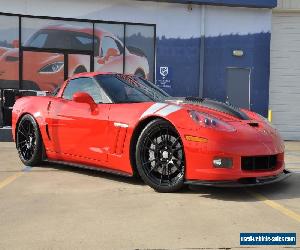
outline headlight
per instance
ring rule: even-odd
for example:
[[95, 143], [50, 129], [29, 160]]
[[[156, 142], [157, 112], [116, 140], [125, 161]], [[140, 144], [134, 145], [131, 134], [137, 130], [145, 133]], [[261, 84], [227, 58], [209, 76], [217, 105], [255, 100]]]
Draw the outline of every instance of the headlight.
[[276, 128], [271, 122], [270, 123], [268, 119], [261, 115], [257, 113], [256, 114], [259, 120], [263, 121], [264, 123], [271, 127], [275, 130], [276, 130]]
[[49, 64], [43, 67], [39, 70], [39, 73], [56, 73], [60, 71], [63, 67], [64, 66], [64, 62], [56, 62]]
[[189, 114], [193, 121], [194, 121], [199, 125], [206, 128], [210, 128], [222, 131], [230, 132], [234, 132], [235, 130], [235, 128], [229, 124], [218, 119], [205, 113], [200, 112], [191, 110], [193, 111], [189, 111]]

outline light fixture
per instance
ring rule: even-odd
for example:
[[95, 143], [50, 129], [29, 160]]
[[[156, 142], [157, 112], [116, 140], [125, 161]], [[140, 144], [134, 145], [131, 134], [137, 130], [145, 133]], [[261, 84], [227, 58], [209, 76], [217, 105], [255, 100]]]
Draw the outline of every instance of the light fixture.
[[236, 57], [242, 57], [244, 55], [244, 51], [242, 50], [233, 50], [232, 55]]
[[233, 162], [232, 158], [224, 157], [217, 157], [213, 159], [213, 166], [216, 168], [231, 168], [233, 166]]

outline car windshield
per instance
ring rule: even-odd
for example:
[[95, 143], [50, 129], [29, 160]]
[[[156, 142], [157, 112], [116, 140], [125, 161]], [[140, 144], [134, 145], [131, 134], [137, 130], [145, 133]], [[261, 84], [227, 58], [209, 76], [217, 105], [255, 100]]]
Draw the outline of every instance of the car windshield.
[[[73, 31], [59, 30], [45, 29], [37, 32], [32, 36], [25, 42], [25, 46], [29, 47], [44, 48], [71, 49], [69, 48], [80, 50], [87, 50], [91, 51], [93, 47], [93, 36], [89, 34], [80, 32]], [[99, 39], [95, 39], [95, 48], [98, 48]]]
[[98, 75], [94, 77], [100, 85], [111, 99], [116, 103], [131, 103], [140, 102], [159, 101], [163, 101], [171, 97], [167, 93], [160, 89], [152, 83], [142, 78], [136, 76], [117, 74], [112, 75]]

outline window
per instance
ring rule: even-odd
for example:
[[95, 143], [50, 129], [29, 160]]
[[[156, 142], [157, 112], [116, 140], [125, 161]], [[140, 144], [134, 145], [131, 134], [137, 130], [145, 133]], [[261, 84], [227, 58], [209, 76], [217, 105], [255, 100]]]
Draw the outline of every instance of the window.
[[120, 54], [121, 54], [118, 46], [116, 42], [113, 38], [109, 37], [104, 37], [102, 38], [101, 49], [101, 57], [105, 56], [107, 53], [108, 49], [112, 48], [117, 50], [119, 55]]
[[[19, 40], [19, 21], [18, 17], [14, 16], [6, 16], [0, 15], [0, 58], [1, 56], [0, 65], [1, 76], [0, 81], [0, 88], [9, 88], [7, 89], [15, 88], [19, 88], [19, 55], [18, 50]], [[12, 48], [16, 48], [13, 51]]]
[[97, 85], [91, 78], [83, 77], [82, 78], [78, 78], [76, 79], [70, 80], [65, 89], [63, 94], [63, 98], [68, 100], [72, 100], [73, 96], [76, 92], [85, 92], [89, 94], [94, 99], [95, 103], [101, 103], [102, 99], [100, 89]]
[[22, 27], [22, 33], [21, 40], [22, 46], [39, 48], [56, 49], [69, 49], [91, 51], [93, 50], [93, 39], [95, 40], [95, 44], [98, 43], [99, 45], [99, 39], [93, 37], [93, 24], [88, 22], [66, 21], [62, 20], [44, 19], [21, 17]]
[[140, 60], [144, 63], [140, 63], [138, 67], [137, 66], [132, 73], [132, 61], [125, 57], [125, 73], [130, 74], [135, 74], [143, 77], [149, 79], [147, 80], [153, 81], [154, 71], [154, 66], [155, 56], [154, 58], [155, 50], [155, 30], [154, 26], [134, 25], [126, 24], [125, 35], [125, 42], [126, 46], [130, 53], [135, 55], [140, 58]]
[[[44, 29], [34, 34], [24, 45], [29, 47], [46, 48], [59, 48], [57, 49], [70, 48], [80, 50], [91, 50], [93, 43], [93, 36], [88, 34], [73, 31], [48, 29]], [[94, 43], [100, 43], [96, 38]]]
[[42, 33], [38, 34], [34, 37], [29, 45], [29, 46], [33, 47], [42, 48], [45, 46], [46, 40], [48, 38], [48, 34]]
[[154, 88], [150, 88], [145, 84], [134, 79], [127, 79], [120, 77], [117, 75], [97, 75], [95, 78], [100, 85], [104, 90], [109, 97], [116, 103], [124, 103], [145, 102], [158, 101], [162, 101], [168, 97], [170, 97], [166, 95], [162, 95], [161, 92]]
[[[124, 30], [125, 24], [115, 24], [100, 22], [102, 23], [95, 23], [94, 25], [95, 39], [100, 39], [100, 43], [95, 42], [94, 52], [96, 57], [101, 57], [94, 60], [94, 71], [103, 72], [103, 71], [108, 72], [106, 71], [114, 72], [123, 73], [123, 64], [124, 60], [123, 56], [124, 52]], [[106, 60], [109, 58], [104, 58], [107, 54], [108, 48], [112, 48], [116, 49], [118, 56], [110, 58], [114, 60]]]

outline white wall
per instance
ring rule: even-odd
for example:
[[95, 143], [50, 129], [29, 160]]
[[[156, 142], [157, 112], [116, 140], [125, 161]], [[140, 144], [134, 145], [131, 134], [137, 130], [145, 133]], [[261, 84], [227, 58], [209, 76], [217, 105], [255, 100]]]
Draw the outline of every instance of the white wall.
[[[129, 0], [53, 0], [49, 1], [41, 0], [0, 0], [1, 8], [2, 12], [21, 14], [62, 17], [81, 18], [110, 21], [124, 21], [157, 24], [157, 37], [165, 36], [167, 38], [183, 38], [200, 37], [201, 33], [201, 6], [197, 5], [192, 5], [192, 10], [188, 10], [188, 6], [184, 4], [165, 3], [153, 2], [144, 2]], [[206, 36], [214, 36], [236, 34], [244, 35], [265, 32], [270, 32], [271, 26], [271, 10], [267, 9], [247, 8], [235, 8], [215, 6], [206, 6], [205, 23], [205, 30]]]
[[207, 37], [213, 37], [225, 35], [243, 35], [271, 32], [271, 20], [272, 14], [271, 10], [267, 9], [240, 8], [235, 8], [214, 6], [206, 6], [205, 25], [205, 33]]
[[296, 9], [300, 10], [300, 1], [298, 0], [276, 0], [278, 1], [277, 8], [275, 8], [275, 12], [277, 10], [294, 10]]
[[104, 0], [87, 0], [83, 1], [77, 0], [54, 0], [50, 1], [32, 0], [0, 0], [1, 11], [10, 13], [47, 16], [81, 18], [109, 21], [135, 22], [155, 24], [159, 24], [157, 31], [159, 37], [164, 36], [168, 38], [181, 38], [200, 37], [200, 25], [201, 17], [200, 6], [193, 6], [193, 10], [189, 11], [186, 5], [180, 4], [161, 3], [151, 2], [141, 2], [129, 0], [108, 1]]

